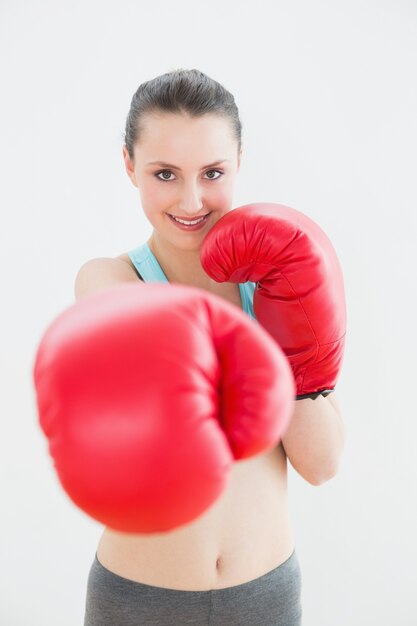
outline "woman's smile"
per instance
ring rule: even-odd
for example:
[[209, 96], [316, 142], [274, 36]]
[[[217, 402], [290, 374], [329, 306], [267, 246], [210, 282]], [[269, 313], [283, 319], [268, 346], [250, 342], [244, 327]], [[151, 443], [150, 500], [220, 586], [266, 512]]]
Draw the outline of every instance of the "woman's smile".
[[167, 214], [174, 225], [181, 230], [186, 231], [195, 231], [203, 229], [206, 224], [211, 213], [211, 212], [207, 214], [198, 218], [181, 218], [174, 216], [170, 214]]

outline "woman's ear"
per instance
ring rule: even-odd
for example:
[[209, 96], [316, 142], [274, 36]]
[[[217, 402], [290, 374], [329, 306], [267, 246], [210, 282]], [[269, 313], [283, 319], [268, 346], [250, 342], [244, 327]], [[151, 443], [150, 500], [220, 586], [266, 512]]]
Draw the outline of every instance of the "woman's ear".
[[138, 186], [134, 169], [134, 166], [131, 160], [126, 147], [124, 144], [123, 149], [123, 156], [125, 164], [125, 168], [128, 175], [131, 180], [133, 185], [137, 188]]
[[241, 148], [238, 156], [238, 166], [237, 171], [239, 171], [241, 162], [241, 158], [243, 153], [243, 148]]

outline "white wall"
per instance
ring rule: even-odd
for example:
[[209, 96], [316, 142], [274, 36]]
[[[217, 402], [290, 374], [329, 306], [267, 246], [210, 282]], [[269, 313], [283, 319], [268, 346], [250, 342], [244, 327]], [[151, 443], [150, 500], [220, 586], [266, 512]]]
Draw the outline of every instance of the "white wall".
[[9, 626], [81, 625], [87, 575], [102, 528], [74, 506], [58, 484], [36, 416], [31, 367], [40, 336], [52, 319], [73, 301], [73, 281], [81, 263], [96, 256], [115, 256], [143, 242], [151, 230], [140, 209], [138, 194], [123, 171], [122, 134], [131, 98], [139, 83], [177, 67], [199, 68], [233, 91], [243, 120], [245, 153], [235, 198], [237, 205], [261, 200], [285, 203], [312, 216], [330, 236], [343, 264], [348, 306], [348, 332], [346, 354], [338, 391], [349, 435], [340, 474], [322, 487], [312, 487], [290, 468], [290, 504], [303, 576], [304, 626], [408, 626], [417, 623], [415, 596], [417, 551], [415, 383], [416, 311], [412, 296], [416, 291], [416, 113], [417, 3], [405, 0], [233, 1], [101, 1], [3, 0], [0, 6], [1, 97], [0, 102], [1, 311], [0, 398], [2, 434], [0, 438], [1, 514], [0, 622]]

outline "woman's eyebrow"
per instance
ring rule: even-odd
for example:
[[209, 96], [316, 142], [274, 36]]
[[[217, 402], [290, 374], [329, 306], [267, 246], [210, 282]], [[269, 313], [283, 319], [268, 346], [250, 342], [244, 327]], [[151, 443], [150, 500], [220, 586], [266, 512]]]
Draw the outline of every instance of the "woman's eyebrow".
[[[161, 161], [151, 161], [153, 162], [149, 162], [145, 165], [156, 165], [169, 168], [174, 169], [181, 171], [179, 167], [169, 163]], [[201, 170], [211, 167], [213, 167], [227, 161], [230, 162], [230, 159], [220, 159], [212, 163], [202, 167]]]

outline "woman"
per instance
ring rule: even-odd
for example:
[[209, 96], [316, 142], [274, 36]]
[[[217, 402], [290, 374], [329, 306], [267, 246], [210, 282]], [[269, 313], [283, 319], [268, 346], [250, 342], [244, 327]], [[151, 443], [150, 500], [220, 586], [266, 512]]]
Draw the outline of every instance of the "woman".
[[[311, 484], [318, 485], [335, 476], [344, 442], [344, 429], [335, 393], [312, 401], [308, 398], [295, 402], [291, 422], [280, 444], [266, 453], [234, 464], [227, 489], [209, 510], [191, 523], [169, 532], [153, 534], [127, 534], [105, 527], [89, 575], [87, 591], [85, 625], [198, 624], [301, 625], [301, 575], [288, 508], [287, 485], [287, 456], [296, 471]], [[77, 299], [104, 286], [131, 281], [161, 281], [196, 286], [222, 297], [252, 315], [253, 284], [219, 283], [209, 277], [200, 263], [200, 248], [207, 233], [222, 216], [232, 209], [234, 187], [241, 160], [241, 124], [234, 98], [223, 86], [197, 70], [178, 70], [160, 76], [141, 85], [133, 97], [127, 121], [123, 153], [127, 174], [139, 191], [142, 207], [154, 230], [147, 242], [113, 259], [93, 259], [82, 266], [76, 278], [75, 292]]]

